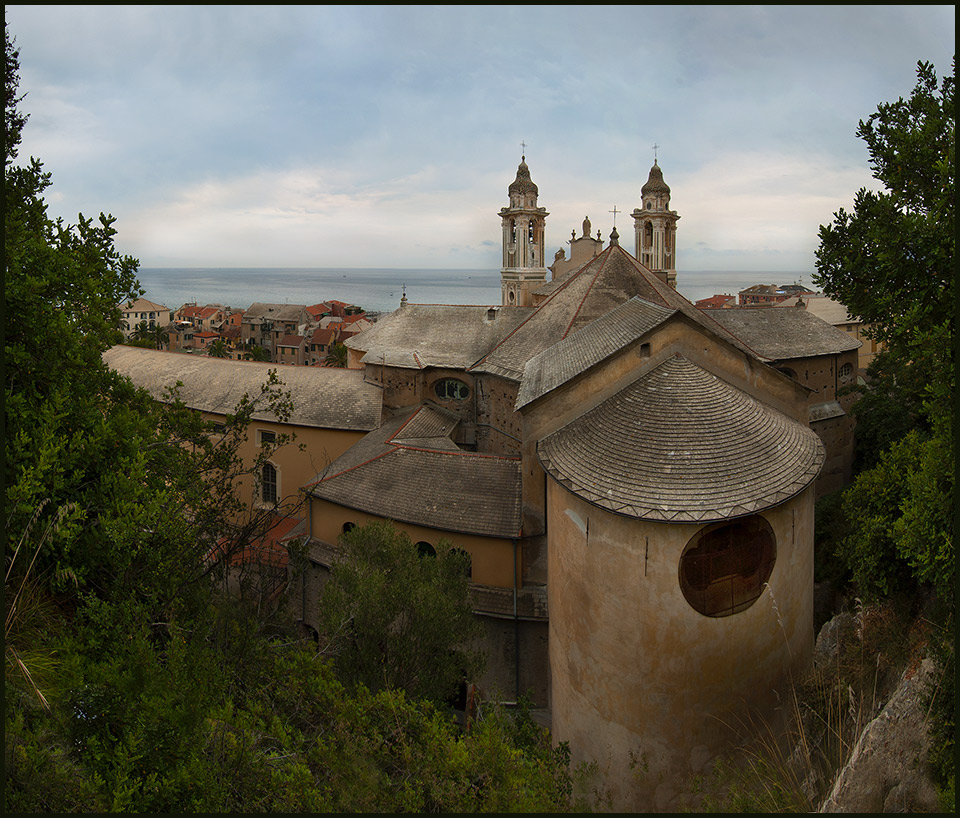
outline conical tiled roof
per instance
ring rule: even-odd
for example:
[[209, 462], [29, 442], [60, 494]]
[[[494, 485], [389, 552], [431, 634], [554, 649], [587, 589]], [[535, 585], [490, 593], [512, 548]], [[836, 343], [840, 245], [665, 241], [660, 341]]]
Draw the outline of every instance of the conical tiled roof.
[[756, 513], [783, 503], [809, 486], [816, 478], [824, 461], [824, 446], [812, 430], [769, 407], [678, 355], [659, 365], [616, 394], [537, 443], [538, 456], [546, 472], [569, 491], [598, 506], [630, 517], [673, 522], [710, 522]]

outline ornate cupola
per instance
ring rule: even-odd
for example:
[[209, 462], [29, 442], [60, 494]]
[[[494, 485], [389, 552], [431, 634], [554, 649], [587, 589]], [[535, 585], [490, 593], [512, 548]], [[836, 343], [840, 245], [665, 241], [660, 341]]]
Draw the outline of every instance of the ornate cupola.
[[547, 269], [544, 262], [545, 242], [545, 219], [548, 214], [545, 208], [537, 206], [538, 188], [531, 178], [524, 155], [517, 171], [516, 179], [508, 186], [509, 206], [501, 209], [503, 254], [501, 275], [502, 291], [502, 305], [507, 306], [533, 306], [533, 292], [547, 282]]
[[634, 210], [632, 214], [635, 224], [635, 254], [638, 260], [670, 286], [676, 288], [676, 226], [680, 216], [669, 209], [670, 199], [670, 188], [664, 181], [662, 172], [655, 158], [647, 181], [641, 189], [641, 207]]

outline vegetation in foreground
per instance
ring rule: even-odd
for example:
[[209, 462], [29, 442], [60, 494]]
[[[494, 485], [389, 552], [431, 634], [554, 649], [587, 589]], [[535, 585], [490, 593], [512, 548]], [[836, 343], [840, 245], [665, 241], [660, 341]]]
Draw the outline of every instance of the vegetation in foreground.
[[291, 408], [275, 377], [264, 384], [263, 394], [241, 404], [222, 430], [205, 423], [171, 396], [164, 407], [105, 367], [100, 354], [117, 339], [120, 303], [139, 296], [135, 260], [116, 252], [112, 216], [67, 225], [48, 219], [43, 194], [51, 180], [38, 161], [15, 165], [25, 115], [18, 108], [18, 53], [5, 33], [5, 308], [17, 321], [7, 323], [5, 389], [6, 542], [5, 547], [5, 751], [4, 808], [9, 812], [563, 811], [571, 793], [565, 748], [552, 749], [548, 736], [522, 711], [509, 714], [493, 705], [484, 706], [464, 733], [447, 707], [418, 697], [423, 687], [389, 683], [373, 692], [358, 678], [340, 679], [336, 662], [254, 607], [222, 598], [217, 592], [230, 556], [264, 533], [265, 516], [250, 515], [234, 491], [237, 479], [255, 474], [268, 449], [251, 465], [240, 462], [236, 449], [255, 406], [266, 402], [280, 418]]
[[944, 812], [955, 812], [955, 691], [954, 618], [955, 614], [954, 485], [955, 142], [954, 71], [938, 81], [932, 65], [920, 63], [912, 96], [884, 105], [859, 125], [857, 135], [865, 141], [881, 192], [858, 191], [853, 213], [837, 212], [833, 224], [821, 227], [815, 283], [867, 323], [886, 348], [871, 365], [854, 407], [857, 423], [855, 479], [845, 491], [822, 499], [817, 507], [816, 578], [843, 588], [851, 616], [832, 665], [796, 682], [787, 731], [762, 724], [743, 725], [743, 751], [720, 761], [711, 775], [694, 782], [697, 809], [711, 811], [816, 811], [848, 758], [859, 733], [903, 671], [927, 656], [936, 662], [935, 682], [925, 696], [933, 742], [928, 761]]

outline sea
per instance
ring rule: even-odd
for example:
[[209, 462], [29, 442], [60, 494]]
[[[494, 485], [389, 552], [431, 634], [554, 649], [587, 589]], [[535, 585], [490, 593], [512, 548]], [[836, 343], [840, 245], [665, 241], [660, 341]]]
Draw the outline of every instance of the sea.
[[[333, 268], [168, 268], [143, 267], [137, 273], [146, 298], [174, 310], [187, 303], [222, 305], [244, 310], [256, 302], [312, 305], [323, 301], [336, 300], [359, 306], [369, 312], [387, 313], [397, 309], [405, 292], [409, 303], [464, 305], [495, 305], [501, 303], [500, 270], [461, 269]], [[678, 272], [678, 290], [692, 302], [716, 294], [733, 294], [753, 284], [785, 284], [812, 280], [809, 272], [745, 272], [711, 271]]]

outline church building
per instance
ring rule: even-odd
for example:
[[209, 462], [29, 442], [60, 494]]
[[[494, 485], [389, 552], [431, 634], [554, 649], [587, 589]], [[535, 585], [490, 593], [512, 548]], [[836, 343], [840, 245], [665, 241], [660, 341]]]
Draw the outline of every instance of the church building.
[[[311, 466], [287, 464], [284, 484], [303, 491], [309, 570], [290, 597], [305, 630], [315, 626], [324, 579], [337, 556], [341, 532], [371, 520], [390, 520], [428, 554], [446, 542], [470, 555], [472, 605], [484, 626], [488, 667], [480, 689], [507, 702], [526, 694], [551, 713], [553, 738], [570, 744], [573, 762], [595, 761], [618, 810], [667, 809], [679, 783], [699, 772], [730, 738], [726, 727], [750, 707], [771, 714], [786, 683], [807, 665], [813, 649], [813, 532], [816, 483], [829, 452], [810, 424], [815, 388], [801, 383], [737, 324], [697, 309], [676, 290], [677, 214], [656, 161], [634, 211], [633, 253], [622, 247], [615, 227], [606, 246], [589, 224], [545, 267], [545, 212], [524, 157], [502, 208], [502, 300], [499, 305], [457, 306], [406, 303], [346, 343], [350, 357], [335, 386], [362, 401], [364, 415], [326, 389], [324, 369], [305, 369], [296, 384], [313, 406], [329, 401], [316, 440]], [[149, 349], [107, 353], [111, 366], [157, 384], [144, 368]], [[248, 367], [243, 362], [215, 361], [216, 367]]]

